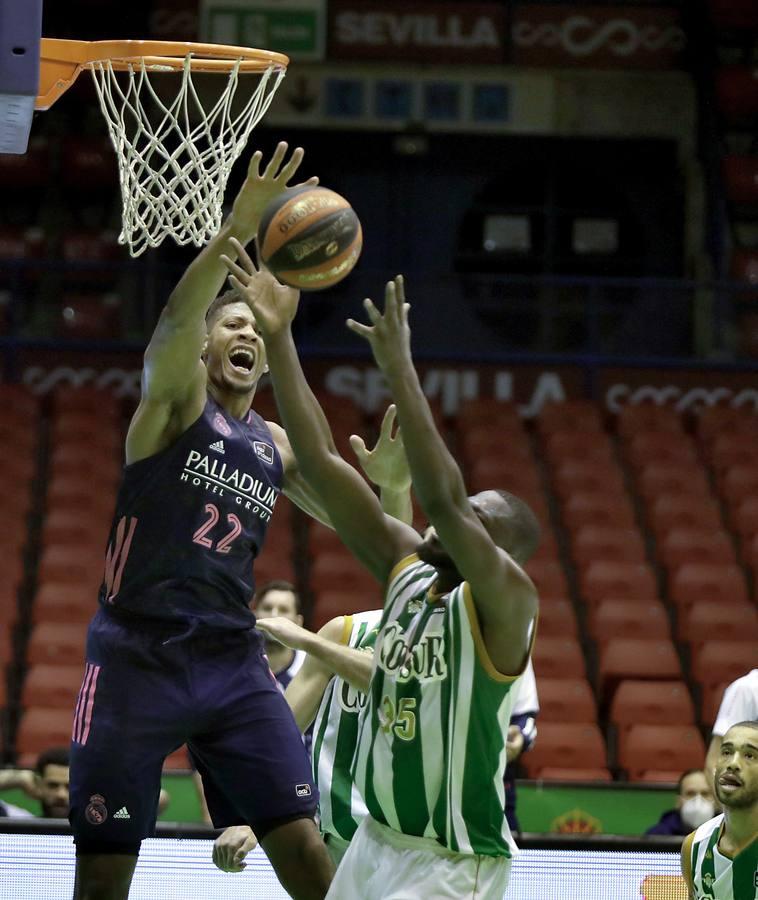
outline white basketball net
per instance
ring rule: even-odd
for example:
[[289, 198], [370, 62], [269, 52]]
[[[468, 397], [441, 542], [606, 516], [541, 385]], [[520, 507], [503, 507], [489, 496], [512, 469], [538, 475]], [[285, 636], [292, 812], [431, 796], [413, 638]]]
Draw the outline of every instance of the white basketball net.
[[[222, 223], [222, 202], [231, 168], [245, 146], [253, 128], [264, 115], [286, 71], [274, 64], [261, 74], [245, 74], [245, 81], [254, 85], [253, 93], [244, 103], [240, 111], [232, 114], [232, 105], [239, 82], [239, 60], [230, 71], [223, 91], [207, 111], [192, 81], [191, 54], [185, 58], [182, 70], [151, 69], [138, 59], [125, 71], [115, 72], [110, 61], [94, 62], [90, 67], [100, 103], [119, 162], [119, 176], [123, 207], [122, 228], [118, 242], [128, 246], [131, 257], [139, 256], [146, 248], [158, 246], [169, 234], [180, 246], [191, 242], [200, 247], [217, 233]], [[179, 92], [168, 107], [150, 83], [151, 71], [173, 71], [180, 80]]]

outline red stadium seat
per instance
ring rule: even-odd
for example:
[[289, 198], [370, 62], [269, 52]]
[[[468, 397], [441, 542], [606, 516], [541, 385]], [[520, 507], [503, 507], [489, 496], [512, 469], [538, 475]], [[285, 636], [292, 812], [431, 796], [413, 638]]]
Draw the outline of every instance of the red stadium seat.
[[604, 642], [613, 638], [662, 639], [669, 639], [671, 635], [668, 615], [663, 604], [657, 600], [640, 601], [632, 599], [615, 599], [610, 597], [601, 601], [592, 608], [589, 619], [589, 631], [595, 641]]
[[622, 438], [629, 440], [637, 435], [648, 432], [659, 433], [664, 432], [683, 433], [683, 427], [680, 415], [673, 407], [651, 403], [643, 403], [639, 404], [627, 404], [621, 407], [616, 418], [616, 430]]
[[543, 781], [564, 782], [610, 782], [612, 778], [608, 768], [578, 768], [574, 769], [555, 766], [549, 766], [540, 770], [539, 779]]
[[725, 433], [743, 433], [758, 435], [758, 416], [754, 410], [746, 407], [722, 406], [709, 406], [701, 409], [698, 413], [695, 421], [697, 434], [701, 441], [706, 445], [712, 444], [718, 437]]
[[12, 656], [12, 635], [11, 633], [12, 625], [9, 620], [0, 623], [0, 678], [4, 678], [3, 671], [5, 667], [11, 662]]
[[724, 693], [730, 682], [722, 682], [718, 683], [708, 684], [701, 685], [702, 698], [699, 711], [699, 716], [701, 722], [709, 732], [716, 720], [723, 697]]
[[28, 709], [21, 717], [16, 742], [16, 750], [21, 758], [33, 761], [39, 753], [53, 746], [68, 746], [71, 740], [74, 712], [74, 708], [49, 708], [41, 707]]
[[76, 585], [48, 581], [41, 584], [37, 591], [31, 610], [33, 623], [43, 623], [41, 622], [79, 624], [88, 622], [93, 616], [97, 609], [97, 600], [96, 593]]
[[700, 601], [694, 603], [679, 616], [677, 635], [679, 640], [694, 643], [702, 643], [709, 640], [739, 641], [754, 640], [758, 643], [758, 610], [752, 603], [739, 601], [728, 603], [724, 601], [716, 603], [709, 601]]
[[501, 456], [516, 463], [520, 460], [531, 461], [532, 456], [529, 440], [522, 426], [516, 431], [507, 431], [501, 427], [490, 423], [472, 426], [459, 434], [457, 442], [458, 451], [466, 466], [472, 465], [478, 458], [485, 457]]
[[595, 699], [588, 681], [583, 678], [560, 677], [558, 678], [540, 678], [538, 687], [540, 710], [540, 729], [543, 722], [597, 722], [597, 712]]
[[572, 534], [570, 547], [572, 559], [579, 570], [585, 569], [594, 562], [600, 560], [624, 562], [642, 564], [646, 560], [645, 547], [638, 529], [613, 529], [600, 526], [585, 526], [578, 531]]
[[565, 598], [569, 596], [569, 588], [563, 568], [559, 561], [551, 560], [530, 559], [524, 568], [535, 584], [539, 594], [554, 598]]
[[117, 339], [122, 336], [121, 313], [121, 300], [117, 293], [70, 291], [63, 295], [58, 305], [55, 323], [56, 336], [66, 339]]
[[540, 596], [539, 607], [539, 619], [538, 634], [543, 637], [554, 637], [559, 636], [578, 637], [578, 626], [573, 607], [570, 601], [561, 597]]
[[740, 567], [735, 564], [689, 563], [681, 566], [669, 576], [669, 597], [680, 614], [694, 603], [700, 601], [716, 603], [748, 600], [748, 591], [745, 577]]
[[642, 432], [633, 436], [628, 442], [625, 449], [626, 457], [634, 469], [640, 470], [654, 462], [673, 464], [681, 463], [688, 465], [698, 461], [694, 443], [690, 437], [682, 433], [676, 432]]
[[717, 28], [730, 29], [751, 29], [758, 28], [758, 10], [752, 0], [709, 0], [708, 4], [713, 23]]
[[601, 697], [608, 698], [612, 695], [619, 682], [628, 679], [671, 680], [680, 680], [682, 676], [680, 661], [672, 642], [664, 639], [647, 639], [613, 638], [599, 646], [598, 679], [598, 692]]
[[552, 480], [555, 490], [559, 497], [565, 500], [575, 493], [604, 493], [608, 495], [621, 495], [625, 494], [625, 489], [622, 471], [617, 464], [613, 463], [604, 464], [596, 460], [585, 461], [575, 460], [563, 461], [552, 473]]
[[701, 768], [705, 757], [706, 749], [700, 732], [694, 725], [632, 724], [628, 729], [619, 733], [618, 750], [618, 765], [627, 771], [631, 781], [644, 780], [645, 771], [662, 770], [679, 773], [692, 768]]
[[30, 667], [24, 681], [21, 697], [21, 706], [27, 709], [35, 707], [55, 708], [74, 711], [84, 672], [84, 665], [81, 661], [79, 664], [66, 666], [59, 665], [37, 664]]
[[733, 467], [742, 466], [754, 468], [758, 467], [758, 449], [754, 435], [739, 433], [727, 433], [717, 436], [710, 446], [709, 458], [718, 475], [722, 475], [726, 471]]
[[580, 589], [582, 597], [586, 603], [593, 605], [607, 598], [633, 600], [640, 602], [658, 599], [658, 589], [655, 575], [651, 567], [647, 564], [607, 561], [598, 561], [589, 565], [580, 575]]
[[709, 640], [700, 646], [693, 648], [691, 670], [693, 678], [702, 685], [710, 685], [734, 681], [756, 666], [756, 644], [754, 640], [736, 641]]
[[548, 403], [540, 410], [535, 419], [537, 430], [544, 436], [560, 431], [603, 432], [603, 423], [599, 409], [593, 402], [582, 400], [564, 400], [566, 401]]
[[61, 169], [63, 185], [78, 191], [85, 189], [91, 191], [98, 188], [111, 190], [117, 185], [117, 166], [112, 145], [106, 138], [95, 140], [91, 137], [85, 139], [77, 135], [70, 135], [63, 139], [61, 147]]
[[743, 540], [750, 540], [754, 535], [758, 534], [758, 497], [746, 497], [735, 507], [733, 506], [730, 511], [730, 516], [731, 522], [735, 529]]
[[719, 492], [730, 507], [738, 506], [747, 496], [758, 494], [758, 464], [754, 465], [736, 465], [723, 472], [719, 482]]
[[658, 497], [647, 507], [648, 517], [653, 533], [658, 539], [674, 528], [722, 529], [722, 523], [720, 511], [714, 499], [710, 497], [705, 498], [691, 495], [673, 494], [666, 493]]
[[54, 508], [49, 511], [43, 522], [41, 541], [43, 546], [57, 545], [74, 546], [81, 548], [89, 548], [94, 555], [102, 554], [110, 531], [111, 515], [102, 510], [92, 515], [83, 515], [80, 510], [64, 508]]
[[695, 723], [695, 710], [693, 702], [685, 683], [681, 681], [653, 681], [628, 679], [620, 682], [613, 696], [609, 713], [609, 721], [622, 730], [627, 730], [635, 724], [659, 725], [689, 725]]
[[666, 568], [671, 571], [688, 562], [696, 562], [720, 564], [736, 563], [736, 555], [733, 541], [724, 530], [713, 530], [686, 528], [674, 528], [658, 542], [658, 556]]
[[358, 592], [368, 592], [372, 594], [376, 591], [378, 583], [373, 577], [347, 550], [336, 553], [320, 553], [315, 559], [310, 567], [309, 580], [311, 589], [316, 592], [337, 587], [354, 590]]
[[462, 402], [455, 416], [456, 426], [462, 433], [472, 427], [483, 425], [512, 433], [524, 429], [523, 421], [516, 404], [504, 401], [499, 401], [487, 396], [481, 396]]
[[562, 515], [564, 523], [570, 531], [575, 531], [584, 526], [594, 526], [620, 528], [636, 528], [635, 514], [630, 500], [625, 494], [609, 495], [603, 492], [582, 493], [574, 493], [566, 499], [562, 506]]
[[382, 599], [380, 587], [377, 582], [375, 589], [369, 592], [338, 589], [323, 589], [315, 595], [310, 629], [316, 631], [333, 618], [358, 612], [382, 608]]
[[704, 467], [698, 463], [687, 465], [680, 463], [651, 463], [639, 470], [636, 480], [637, 487], [643, 497], [649, 502], [654, 502], [661, 495], [667, 493], [676, 493], [684, 495], [694, 495], [704, 497], [710, 496], [710, 491]]
[[758, 69], [753, 66], [741, 66], [721, 66], [716, 73], [716, 95], [721, 113], [728, 124], [737, 125], [758, 119]]
[[84, 659], [87, 627], [85, 622], [75, 624], [54, 622], [42, 622], [32, 628], [27, 649], [27, 660], [30, 665], [41, 663], [52, 665], [81, 665]]
[[580, 643], [575, 639], [567, 637], [545, 637], [538, 634], [533, 651], [533, 664], [538, 681], [542, 678], [579, 677], [584, 678], [586, 673], [585, 668], [584, 657]]
[[520, 761], [530, 778], [540, 777], [542, 771], [548, 767], [581, 771], [607, 768], [607, 758], [605, 744], [598, 725], [590, 723], [553, 723], [547, 722], [539, 725], [539, 737], [528, 753], [523, 754]]
[[65, 412], [75, 411], [85, 411], [99, 419], [118, 420], [122, 418], [122, 402], [110, 389], [95, 387], [90, 385], [76, 386], [63, 384], [56, 387], [52, 395], [53, 413], [55, 417]]
[[186, 745], [184, 745], [172, 753], [165, 759], [163, 766], [163, 771], [188, 771], [191, 767]]
[[[97, 231], [75, 229], [64, 232], [60, 247], [62, 258], [67, 265], [64, 269], [64, 275], [68, 282], [113, 284], [117, 273], [112, 265], [123, 258], [123, 252], [118, 245], [116, 233], [107, 230]], [[76, 264], [89, 263], [86, 267]]]
[[468, 488], [471, 493], [494, 489], [504, 489], [520, 496], [524, 488], [537, 491], [541, 488], [540, 476], [535, 464], [530, 460], [501, 457], [482, 457], [473, 462], [469, 469]]
[[104, 552], [96, 553], [90, 548], [84, 547], [51, 545], [45, 548], [41, 555], [38, 573], [38, 582], [41, 587], [46, 582], [66, 583], [91, 590], [94, 597], [102, 582], [104, 567]]
[[547, 460], [554, 467], [562, 462], [572, 460], [607, 462], [614, 462], [613, 448], [609, 437], [605, 433], [594, 431], [586, 432], [571, 430], [552, 431], [544, 438], [544, 453]]
[[723, 159], [722, 166], [726, 192], [729, 199], [732, 203], [742, 206], [758, 206], [758, 157], [738, 154], [728, 154]]

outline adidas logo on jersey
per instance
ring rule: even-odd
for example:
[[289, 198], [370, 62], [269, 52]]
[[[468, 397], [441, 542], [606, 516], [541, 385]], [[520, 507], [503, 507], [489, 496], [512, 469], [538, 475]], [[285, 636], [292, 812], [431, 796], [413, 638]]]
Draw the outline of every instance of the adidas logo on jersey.
[[220, 454], [225, 454], [225, 452], [223, 440], [219, 440], [214, 442], [209, 445], [209, 448]]
[[115, 813], [113, 817], [115, 819], [130, 820], [130, 815], [126, 807], [124, 806]]

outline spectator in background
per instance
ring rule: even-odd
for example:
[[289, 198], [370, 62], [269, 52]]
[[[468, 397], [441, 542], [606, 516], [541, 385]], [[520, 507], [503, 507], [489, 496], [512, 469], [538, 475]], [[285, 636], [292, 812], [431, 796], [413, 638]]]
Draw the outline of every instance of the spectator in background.
[[690, 769], [679, 778], [676, 807], [663, 813], [658, 823], [647, 830], [645, 835], [658, 835], [685, 836], [713, 817], [716, 813], [713, 791], [703, 771], [699, 769]]
[[505, 793], [505, 813], [511, 832], [520, 832], [521, 830], [516, 813], [516, 763], [522, 754], [530, 749], [537, 737], [536, 718], [539, 712], [539, 703], [535, 676], [531, 659], [530, 659], [519, 683], [511, 715], [506, 746], [507, 765], [504, 779]]
[[[284, 580], [272, 580], [262, 586], [256, 593], [252, 608], [257, 620], [273, 617], [283, 617], [299, 626], [303, 625], [300, 597], [292, 584]], [[285, 690], [301, 666], [305, 658], [305, 653], [301, 650], [293, 650], [281, 643], [264, 631], [265, 651], [271, 669], [282, 689]]]
[[758, 667], [735, 681], [726, 688], [712, 731], [712, 735], [705, 762], [705, 773], [712, 791], [714, 787], [714, 769], [718, 760], [723, 736], [734, 725], [740, 722], [758, 720]]
[[[42, 752], [38, 758], [34, 770], [20, 769], [12, 769], [0, 771], [0, 790], [20, 789], [31, 798], [38, 800], [41, 808], [40, 816], [47, 818], [67, 818], [69, 809], [69, 751], [67, 747], [52, 747]], [[28, 817], [34, 814], [0, 800], [0, 816], [19, 817]]]

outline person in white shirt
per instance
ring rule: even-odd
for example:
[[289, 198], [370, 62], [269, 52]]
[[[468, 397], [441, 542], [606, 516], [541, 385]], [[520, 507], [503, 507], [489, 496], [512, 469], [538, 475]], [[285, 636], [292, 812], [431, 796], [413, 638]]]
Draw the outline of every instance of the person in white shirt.
[[712, 735], [706, 758], [704, 769], [712, 791], [714, 788], [714, 769], [718, 760], [723, 736], [737, 722], [758, 720], [758, 668], [756, 668], [733, 682], [726, 688], [712, 731]]

